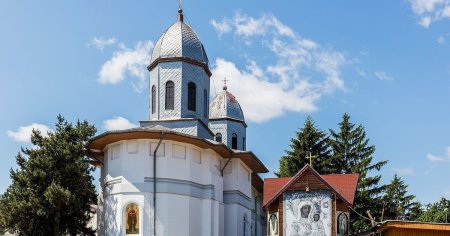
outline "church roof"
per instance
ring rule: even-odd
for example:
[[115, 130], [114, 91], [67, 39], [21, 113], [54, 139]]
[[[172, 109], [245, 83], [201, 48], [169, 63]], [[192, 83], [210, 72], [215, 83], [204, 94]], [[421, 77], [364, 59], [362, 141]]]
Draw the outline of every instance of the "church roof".
[[234, 150], [221, 143], [178, 132], [159, 125], [153, 125], [155, 126], [140, 127], [123, 130], [108, 131], [90, 139], [86, 146], [87, 151], [87, 155], [91, 157], [100, 163], [100, 166], [103, 162], [103, 150], [109, 144], [123, 140], [138, 139], [159, 139], [164, 132], [164, 140], [168, 140], [187, 143], [206, 149], [211, 149], [223, 158], [237, 158], [241, 160], [255, 173], [267, 173], [268, 171], [267, 167], [261, 162], [253, 152], [249, 151], [240, 151]]
[[234, 95], [227, 91], [226, 85], [224, 88], [213, 100], [210, 105], [210, 109], [209, 118], [210, 120], [219, 119], [225, 119], [223, 118], [234, 119], [245, 123], [244, 115], [240, 105]]
[[336, 193], [339, 197], [350, 205], [353, 205], [359, 174], [334, 174], [322, 175], [318, 174], [315, 170], [308, 165], [306, 165], [293, 177], [269, 178], [264, 179], [264, 183], [263, 206], [265, 207], [269, 205], [276, 198], [282, 194], [289, 186], [293, 184], [301, 178], [307, 173], [310, 173], [314, 175], [332, 191]]
[[183, 22], [182, 10], [179, 10], [179, 20], [168, 28], [159, 38], [154, 46], [151, 58], [150, 65], [152, 65], [155, 61], [159, 59], [170, 58], [180, 58], [189, 59], [198, 63], [208, 65], [208, 59], [205, 51], [203, 45], [196, 34], [191, 27]]

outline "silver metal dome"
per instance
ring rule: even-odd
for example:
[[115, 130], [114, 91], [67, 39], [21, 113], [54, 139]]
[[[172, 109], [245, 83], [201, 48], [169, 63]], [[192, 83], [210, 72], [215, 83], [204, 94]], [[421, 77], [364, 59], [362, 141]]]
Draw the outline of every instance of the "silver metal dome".
[[160, 37], [157, 41], [153, 49], [152, 55], [150, 63], [151, 64], [160, 58], [182, 58], [191, 59], [204, 64], [208, 65], [208, 59], [205, 50], [196, 33], [192, 29], [192, 28], [180, 20], [168, 28]]
[[244, 115], [242, 110], [239, 104], [234, 95], [227, 91], [225, 86], [224, 90], [219, 93], [210, 104], [210, 110], [209, 119], [216, 119], [227, 118], [236, 119], [245, 122]]

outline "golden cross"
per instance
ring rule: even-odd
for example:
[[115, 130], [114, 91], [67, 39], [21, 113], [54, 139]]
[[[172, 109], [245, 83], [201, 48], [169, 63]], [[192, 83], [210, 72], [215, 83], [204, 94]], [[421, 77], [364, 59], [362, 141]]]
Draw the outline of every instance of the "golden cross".
[[309, 155], [309, 157], [305, 157], [310, 160], [310, 166], [313, 167], [313, 161], [312, 163], [313, 158], [317, 158], [318, 156], [317, 155], [313, 156], [312, 157], [312, 152], [310, 152]]

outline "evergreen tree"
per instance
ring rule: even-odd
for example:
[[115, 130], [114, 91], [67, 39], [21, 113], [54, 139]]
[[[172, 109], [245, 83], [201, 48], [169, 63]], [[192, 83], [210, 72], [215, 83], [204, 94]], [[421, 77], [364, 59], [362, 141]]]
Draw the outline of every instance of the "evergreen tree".
[[414, 220], [409, 218], [410, 217], [415, 217], [416, 212], [412, 212], [414, 214], [411, 216], [410, 214], [413, 209], [414, 211], [418, 210], [413, 208], [417, 203], [413, 201], [415, 197], [414, 195], [407, 195], [407, 186], [401, 178], [395, 175], [390, 184], [386, 186], [385, 193], [383, 197], [383, 209], [382, 213], [383, 215], [382, 220]]
[[30, 148], [22, 148], [22, 152], [15, 156], [19, 169], [10, 171], [12, 183], [0, 201], [0, 223], [7, 231], [22, 235], [35, 235], [40, 236], [55, 235], [94, 235], [94, 231], [86, 226], [92, 212], [90, 204], [96, 204], [96, 196], [95, 187], [92, 182], [93, 178], [90, 173], [94, 170], [85, 157], [83, 149], [88, 139], [95, 134], [96, 129], [86, 121], [82, 122], [78, 121], [75, 126], [65, 120], [62, 116], [58, 116], [55, 131], [45, 136], [38, 131], [33, 131], [31, 141], [34, 147]]
[[279, 171], [275, 173], [278, 177], [289, 177], [294, 175], [307, 164], [311, 163], [308, 158], [310, 154], [313, 156], [313, 168], [317, 171], [322, 174], [330, 173], [329, 165], [330, 153], [331, 151], [328, 146], [327, 139], [327, 135], [321, 130], [316, 127], [314, 122], [311, 117], [308, 117], [305, 122], [304, 127], [299, 130], [296, 134], [296, 138], [292, 138], [290, 146], [291, 150], [286, 152], [286, 156], [281, 157], [280, 162], [280, 167]]
[[442, 198], [437, 202], [426, 205], [426, 209], [418, 219], [420, 221], [426, 222], [445, 223], [450, 223], [450, 200], [444, 199], [446, 198]]
[[[378, 171], [388, 162], [386, 161], [372, 163], [372, 156], [375, 151], [375, 147], [369, 144], [369, 139], [366, 138], [366, 134], [363, 125], [357, 125], [350, 123], [350, 116], [344, 113], [343, 119], [339, 124], [339, 132], [330, 130], [330, 136], [329, 141], [332, 151], [331, 165], [334, 173], [359, 173], [359, 179], [353, 208], [361, 214], [366, 214], [367, 211], [370, 211], [374, 217], [380, 219], [382, 205], [381, 207], [380, 195], [385, 186], [378, 186], [381, 176], [371, 172]], [[352, 230], [361, 230], [371, 227], [370, 221], [364, 219], [353, 212], [351, 213], [352, 225]]]
[[416, 201], [414, 202], [413, 202], [411, 207], [409, 211], [409, 212], [406, 213], [406, 219], [410, 221], [419, 221], [420, 216], [423, 214], [422, 204], [420, 202]]

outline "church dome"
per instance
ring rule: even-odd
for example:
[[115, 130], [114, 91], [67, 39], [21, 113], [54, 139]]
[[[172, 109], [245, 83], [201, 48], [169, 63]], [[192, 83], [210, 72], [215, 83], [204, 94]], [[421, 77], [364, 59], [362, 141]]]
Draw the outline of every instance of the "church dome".
[[150, 65], [154, 63], [157, 59], [172, 58], [181, 58], [193, 60], [200, 63], [208, 65], [208, 59], [205, 50], [196, 33], [192, 29], [191, 27], [183, 22], [183, 15], [181, 10], [179, 10], [178, 21], [169, 27], [160, 37], [157, 41], [153, 49], [151, 58]]
[[213, 119], [230, 118], [239, 120], [245, 122], [244, 115], [239, 103], [236, 99], [234, 95], [227, 91], [227, 87], [225, 85], [223, 89], [213, 100], [210, 105], [210, 110], [209, 119]]

